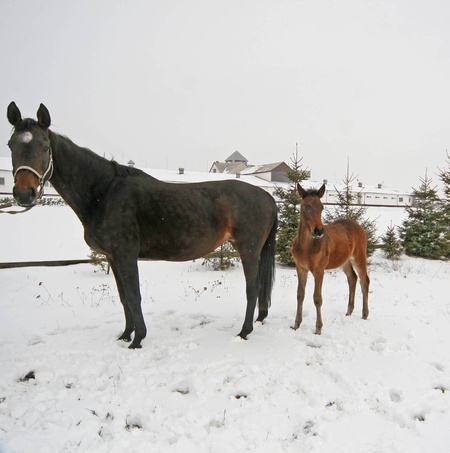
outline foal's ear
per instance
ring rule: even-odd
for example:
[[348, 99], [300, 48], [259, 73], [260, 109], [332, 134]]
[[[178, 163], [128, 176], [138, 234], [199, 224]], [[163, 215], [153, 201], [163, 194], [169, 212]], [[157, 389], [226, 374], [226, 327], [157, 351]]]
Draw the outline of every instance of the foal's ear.
[[15, 126], [22, 120], [21, 113], [14, 101], [12, 101], [9, 105], [7, 109], [7, 117], [11, 125]]
[[322, 198], [325, 192], [326, 186], [324, 183], [318, 191], [317, 194], [320, 197], [318, 198]]
[[299, 195], [302, 199], [306, 197], [306, 191], [301, 187], [299, 183], [297, 183], [297, 190]]
[[51, 118], [48, 109], [41, 103], [39, 108], [37, 112], [37, 117], [39, 126], [44, 129], [48, 129], [51, 123]]

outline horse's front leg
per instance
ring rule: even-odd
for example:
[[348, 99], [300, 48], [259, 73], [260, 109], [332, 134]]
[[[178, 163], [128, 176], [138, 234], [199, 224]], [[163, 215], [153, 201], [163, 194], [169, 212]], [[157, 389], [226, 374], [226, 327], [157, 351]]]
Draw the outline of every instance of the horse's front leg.
[[307, 280], [308, 271], [298, 265], [296, 267], [298, 279], [297, 294], [297, 311], [294, 326], [290, 327], [294, 330], [297, 330], [300, 326], [302, 322], [302, 317], [303, 303], [305, 295], [305, 291]]
[[321, 335], [323, 325], [321, 312], [322, 302], [322, 287], [324, 275], [324, 271], [314, 273], [315, 285], [313, 298], [316, 309], [316, 328], [315, 335]]
[[139, 286], [139, 279], [137, 259], [124, 253], [117, 256], [113, 256], [110, 262], [115, 276], [118, 289], [124, 309], [126, 323], [124, 333], [118, 338], [127, 341], [131, 341], [131, 332], [135, 332], [133, 340], [128, 348], [133, 349], [141, 348], [141, 342], [146, 336], [147, 332], [141, 306], [141, 298]]
[[124, 286], [123, 280], [119, 272], [118, 272], [112, 259], [108, 259], [109, 264], [113, 272], [115, 278], [116, 284], [119, 294], [120, 300], [122, 304], [124, 310], [125, 320], [125, 328], [122, 334], [118, 338], [118, 340], [122, 340], [126, 342], [131, 342], [131, 334], [133, 333], [134, 329], [133, 315], [126, 301]]

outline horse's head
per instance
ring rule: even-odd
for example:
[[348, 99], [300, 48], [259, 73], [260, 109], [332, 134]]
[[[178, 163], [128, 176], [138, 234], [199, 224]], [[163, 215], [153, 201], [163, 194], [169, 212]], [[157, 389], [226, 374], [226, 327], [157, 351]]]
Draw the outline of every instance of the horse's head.
[[30, 119], [22, 119], [21, 113], [15, 103], [11, 102], [8, 107], [7, 112], [8, 121], [15, 127], [8, 143], [9, 148], [11, 149], [14, 180], [13, 196], [20, 206], [33, 206], [39, 199], [42, 195], [45, 182], [50, 179], [53, 167], [52, 154], [48, 129], [51, 122], [50, 115], [46, 107], [42, 103], [37, 112], [37, 121]]
[[314, 239], [320, 239], [324, 234], [324, 226], [322, 222], [322, 216], [323, 206], [321, 199], [325, 192], [325, 184], [323, 184], [319, 190], [304, 190], [298, 183], [297, 185], [298, 194], [301, 198], [301, 221], [303, 224], [309, 231]]

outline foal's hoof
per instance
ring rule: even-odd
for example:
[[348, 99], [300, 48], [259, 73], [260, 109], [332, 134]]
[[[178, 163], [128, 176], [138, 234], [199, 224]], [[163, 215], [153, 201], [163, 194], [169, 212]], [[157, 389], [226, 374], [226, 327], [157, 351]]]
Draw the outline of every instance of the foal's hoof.
[[291, 326], [290, 329], [295, 331], [299, 329], [300, 325], [293, 325], [295, 326]]
[[128, 343], [129, 342], [131, 342], [131, 336], [122, 334], [117, 340], [121, 340]]

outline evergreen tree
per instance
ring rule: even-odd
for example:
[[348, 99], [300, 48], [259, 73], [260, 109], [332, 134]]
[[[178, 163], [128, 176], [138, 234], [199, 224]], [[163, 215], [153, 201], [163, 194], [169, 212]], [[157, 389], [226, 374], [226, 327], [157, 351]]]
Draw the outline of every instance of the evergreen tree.
[[371, 256], [375, 249], [378, 241], [376, 233], [376, 224], [374, 220], [371, 220], [366, 217], [366, 207], [357, 204], [359, 195], [352, 190], [352, 183], [357, 177], [350, 173], [348, 164], [347, 166], [347, 173], [343, 181], [344, 185], [344, 189], [340, 191], [335, 188], [337, 195], [337, 206], [332, 210], [326, 208], [324, 222], [329, 223], [341, 218], [354, 220], [358, 223], [365, 229], [367, 237], [367, 256]]
[[404, 221], [400, 229], [400, 236], [406, 255], [436, 259], [450, 255], [449, 244], [445, 239], [448, 234], [448, 224], [445, 224], [445, 220], [444, 211], [436, 189], [437, 188], [432, 186], [432, 181], [426, 173], [424, 178], [420, 179], [421, 183], [418, 190], [414, 189], [415, 205], [406, 207], [408, 217]]
[[296, 185], [309, 177], [309, 171], [302, 169], [301, 158], [298, 157], [298, 149], [290, 158], [290, 170], [287, 175], [289, 182], [289, 189], [277, 187], [274, 192], [274, 196], [280, 200], [278, 212], [277, 254], [278, 261], [283, 264], [294, 266], [295, 264], [291, 254], [291, 247], [296, 237], [299, 220], [300, 210], [300, 200], [297, 191]]
[[444, 197], [441, 201], [441, 205], [443, 221], [445, 226], [447, 226], [446, 231], [444, 234], [444, 240], [447, 244], [448, 252], [444, 255], [446, 258], [450, 258], [450, 156], [447, 152], [447, 169], [441, 170], [438, 175], [443, 185], [443, 189]]
[[395, 228], [391, 225], [387, 229], [385, 234], [381, 238], [383, 245], [383, 251], [387, 259], [395, 260], [399, 258], [403, 252], [403, 248], [400, 240], [397, 235]]

